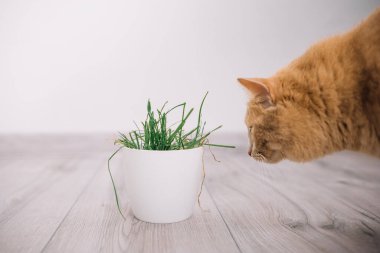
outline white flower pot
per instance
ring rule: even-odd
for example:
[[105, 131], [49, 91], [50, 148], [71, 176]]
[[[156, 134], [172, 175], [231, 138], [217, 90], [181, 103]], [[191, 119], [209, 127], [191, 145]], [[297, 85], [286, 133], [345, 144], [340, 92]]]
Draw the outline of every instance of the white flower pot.
[[202, 170], [202, 163], [203, 147], [193, 149], [169, 151], [155, 151], [130, 149], [124, 148], [126, 187], [127, 194], [135, 217], [143, 221], [154, 223], [170, 223], [185, 220], [191, 216], [201, 187], [201, 183], [203, 175]]

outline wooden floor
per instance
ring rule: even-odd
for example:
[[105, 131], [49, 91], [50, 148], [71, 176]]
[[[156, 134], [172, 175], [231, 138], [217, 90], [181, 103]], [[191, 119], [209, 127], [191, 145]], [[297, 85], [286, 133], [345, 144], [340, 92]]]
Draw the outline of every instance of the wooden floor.
[[346, 152], [336, 154], [311, 163], [299, 164], [288, 162], [271, 165], [256, 162], [246, 155], [246, 139], [240, 135], [230, 135], [220, 138], [224, 144], [237, 144], [238, 148], [234, 150], [213, 149], [220, 162], [215, 162], [210, 154], [206, 152], [206, 182], [201, 199], [202, 210], [196, 205], [194, 215], [187, 221], [171, 224], [149, 224], [135, 219], [125, 196], [121, 158], [115, 158], [112, 168], [116, 179], [124, 213], [128, 214], [126, 222], [121, 218], [116, 209], [113, 192], [106, 165], [107, 158], [115, 148], [112, 144], [112, 137], [103, 135], [93, 136], [74, 135], [68, 136], [0, 136], [0, 252], [180, 252], [229, 252], [380, 252], [380, 160], [364, 155]]

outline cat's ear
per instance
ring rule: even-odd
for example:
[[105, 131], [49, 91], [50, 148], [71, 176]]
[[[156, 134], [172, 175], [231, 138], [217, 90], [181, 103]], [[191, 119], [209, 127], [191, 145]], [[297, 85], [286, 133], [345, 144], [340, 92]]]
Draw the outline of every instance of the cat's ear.
[[268, 84], [268, 80], [263, 78], [238, 78], [239, 83], [249, 90], [253, 97], [254, 98], [260, 98], [261, 102], [265, 108], [270, 106], [273, 105], [271, 96]]

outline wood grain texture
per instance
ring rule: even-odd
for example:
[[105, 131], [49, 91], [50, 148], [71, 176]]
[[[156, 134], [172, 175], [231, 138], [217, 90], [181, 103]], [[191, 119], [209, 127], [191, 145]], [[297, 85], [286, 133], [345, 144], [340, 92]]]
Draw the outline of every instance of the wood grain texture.
[[[56, 163], [48, 164], [40, 163], [44, 167], [38, 175], [30, 178], [30, 181], [20, 185], [12, 191], [7, 191], [7, 195], [1, 195], [1, 203], [4, 203], [1, 209], [0, 218], [0, 242], [1, 252], [37, 252], [41, 251], [70, 209], [86, 185], [94, 175], [93, 166], [100, 160], [94, 159], [85, 161], [68, 161], [70, 162], [56, 160]], [[28, 161], [24, 161], [15, 168], [8, 174], [20, 174], [17, 168], [24, 167], [33, 168]]]
[[[251, 252], [257, 249], [262, 252], [380, 252], [380, 225], [378, 220], [380, 200], [380, 187], [379, 183], [380, 163], [379, 159], [360, 154], [348, 152], [338, 153], [310, 163], [298, 164], [285, 161], [275, 165], [254, 162], [242, 152], [229, 156], [224, 156], [225, 150], [216, 154], [224, 158], [223, 165], [208, 178], [207, 186], [232, 233], [237, 240], [239, 247], [245, 252]], [[250, 231], [251, 236], [247, 236], [245, 229], [247, 222], [252, 224]], [[240, 203], [245, 203], [248, 207], [230, 203], [238, 198]], [[240, 211], [246, 217], [241, 221]], [[231, 196], [230, 199], [226, 200], [226, 196]]]
[[113, 151], [112, 136], [51, 135], [47, 136], [0, 136], [0, 252], [236, 252], [380, 252], [380, 160], [369, 156], [350, 152], [338, 153], [310, 163], [296, 164], [287, 161], [274, 165], [255, 162], [246, 155], [245, 135], [225, 135], [216, 138], [216, 142], [238, 145], [236, 150], [212, 149], [221, 163], [215, 162], [210, 154], [206, 155], [206, 183], [202, 197], [202, 206], [206, 211], [196, 207], [194, 215], [186, 221], [172, 224], [152, 224], [139, 221], [133, 217], [124, 189], [123, 164], [119, 158], [114, 161], [113, 169], [127, 221], [123, 221], [116, 209], [111, 183], [106, 170], [106, 158]]

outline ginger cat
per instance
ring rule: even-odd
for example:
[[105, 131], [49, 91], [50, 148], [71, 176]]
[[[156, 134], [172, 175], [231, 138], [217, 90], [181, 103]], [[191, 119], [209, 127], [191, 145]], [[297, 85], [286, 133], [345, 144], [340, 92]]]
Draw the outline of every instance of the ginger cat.
[[251, 97], [249, 102], [245, 121], [249, 131], [250, 146], [249, 155], [260, 161], [273, 163], [285, 159], [301, 162], [309, 161], [334, 152], [344, 150], [360, 151], [380, 157], [380, 9], [377, 9], [373, 14], [355, 28], [347, 33], [330, 38], [314, 45], [303, 55], [269, 78], [238, 78], [239, 82], [250, 91]]

